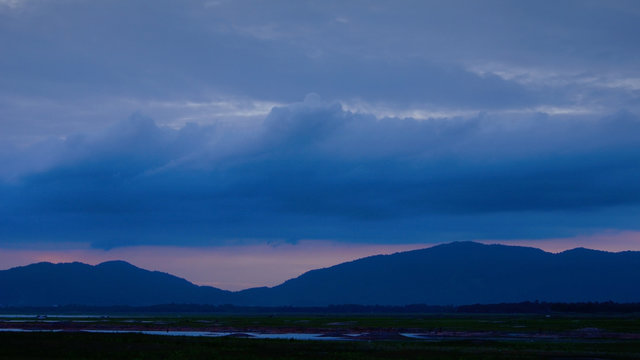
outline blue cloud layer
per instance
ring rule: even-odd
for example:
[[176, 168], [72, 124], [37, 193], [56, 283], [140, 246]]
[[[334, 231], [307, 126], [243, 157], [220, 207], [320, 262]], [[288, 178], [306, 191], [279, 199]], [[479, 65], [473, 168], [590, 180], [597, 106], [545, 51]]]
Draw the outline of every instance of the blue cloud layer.
[[141, 108], [163, 125], [173, 118], [201, 116], [203, 122], [215, 117], [186, 106], [176, 111], [163, 106], [183, 102], [205, 102], [228, 97], [282, 103], [297, 101], [302, 93], [317, 92], [331, 100], [390, 108], [397, 114], [408, 108], [483, 111], [526, 111], [540, 107], [583, 108], [596, 112], [613, 112], [623, 109], [640, 110], [639, 50], [635, 34], [640, 32], [640, 14], [636, 1], [565, 1], [561, 3], [484, 1], [481, 5], [466, 1], [411, 1], [397, 4], [381, 1], [361, 2], [325, 1], [318, 4], [306, 3], [246, 1], [164, 0], [149, 3], [77, 1], [15, 1], [13, 6], [0, 6], [0, 51], [12, 55], [0, 57], [0, 100], [1, 142], [32, 143], [34, 138], [90, 131]]
[[[638, 225], [638, 159], [640, 96], [639, 45], [640, 13], [637, 0], [540, 2], [470, 1], [344, 2], [161, 0], [151, 2], [66, 0], [52, 1], [19, 0], [0, 5], [0, 52], [0, 89], [0, 244], [25, 244], [35, 241], [88, 241], [99, 247], [157, 243], [214, 244], [231, 239], [273, 239], [328, 238], [346, 241], [436, 241], [477, 238], [566, 236], [603, 229], [635, 229]], [[327, 103], [312, 95], [303, 103], [291, 103], [310, 92], [322, 93]], [[138, 115], [114, 124], [137, 110], [155, 120]]]
[[[51, 161], [33, 168], [4, 166], [4, 181], [0, 187], [0, 238], [5, 244], [29, 241], [87, 241], [101, 247], [141, 244], [215, 244], [231, 239], [275, 239], [328, 238], [346, 241], [437, 241], [466, 238], [563, 236], [605, 229], [636, 229], [640, 198], [640, 117], [627, 111], [600, 118], [537, 115], [504, 118], [481, 114], [477, 117], [421, 120], [377, 117], [346, 111], [337, 103], [325, 103], [315, 96], [308, 96], [305, 102], [274, 108], [264, 121], [250, 127], [188, 125], [179, 129], [159, 127], [150, 119], [137, 115], [98, 134], [70, 137], [44, 146]], [[42, 144], [22, 153], [28, 160], [30, 151], [43, 152]], [[13, 163], [21, 161], [21, 153], [13, 153]]]

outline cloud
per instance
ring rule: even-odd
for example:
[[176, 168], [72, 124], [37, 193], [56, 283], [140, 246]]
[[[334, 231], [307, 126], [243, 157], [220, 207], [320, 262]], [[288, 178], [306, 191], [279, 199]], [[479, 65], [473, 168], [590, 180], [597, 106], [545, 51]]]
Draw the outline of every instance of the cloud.
[[483, 114], [473, 117], [418, 120], [410, 118], [377, 118], [372, 115], [345, 111], [340, 104], [309, 96], [303, 102], [274, 108], [264, 120], [253, 127], [188, 124], [181, 128], [164, 127], [139, 114], [98, 134], [71, 136], [40, 143], [24, 151], [4, 154], [2, 163], [4, 182], [0, 184], [0, 239], [4, 244], [34, 241], [84, 241], [105, 248], [127, 245], [164, 244], [214, 244], [231, 239], [332, 239], [349, 242], [405, 241], [418, 242], [476, 238], [532, 238], [544, 236], [565, 237], [601, 229], [636, 229], [640, 203], [639, 164], [640, 118], [632, 112], [619, 112], [604, 117], [533, 114], [517, 116]]
[[22, 6], [24, 6], [27, 1], [28, 0], [0, 0], [0, 11], [7, 9], [14, 10], [19, 8]]
[[638, 113], [640, 105], [637, 82], [640, 53], [633, 34], [639, 33], [640, 16], [635, 1], [550, 3], [458, 2], [409, 1], [399, 5], [378, 1], [345, 4], [341, 1], [324, 1], [320, 4], [252, 1], [187, 1], [159, 0], [151, 3], [78, 1], [5, 1], [0, 4], [0, 50], [12, 56], [0, 57], [3, 74], [0, 83], [0, 142], [23, 146], [46, 137], [95, 132], [137, 110], [152, 116], [159, 125], [182, 126], [189, 121], [205, 125], [222, 119], [230, 121], [262, 118], [270, 106], [297, 101], [302, 94], [314, 92], [355, 109], [394, 117], [465, 116], [481, 112], [534, 113], [608, 114], [624, 109]]

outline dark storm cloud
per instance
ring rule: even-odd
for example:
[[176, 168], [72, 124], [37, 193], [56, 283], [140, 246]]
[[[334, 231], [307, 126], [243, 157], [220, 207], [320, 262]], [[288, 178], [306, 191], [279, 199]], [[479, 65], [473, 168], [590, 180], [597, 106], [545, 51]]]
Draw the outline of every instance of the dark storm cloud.
[[190, 124], [178, 130], [157, 126], [153, 121], [138, 114], [98, 135], [70, 137], [47, 146], [51, 161], [35, 169], [9, 174], [0, 189], [3, 239], [36, 239], [89, 241], [104, 247], [150, 243], [202, 244], [230, 238], [333, 238], [348, 241], [368, 241], [391, 238], [412, 241], [439, 238], [519, 236], [523, 237], [556, 236], [598, 228], [635, 228], [634, 218], [640, 201], [640, 150], [640, 119], [634, 113], [622, 112], [601, 118], [549, 116], [543, 115], [503, 118], [484, 115], [468, 119], [460, 118], [422, 120], [376, 117], [344, 111], [339, 104], [323, 102], [315, 96], [308, 96], [305, 102], [276, 108], [253, 130]]

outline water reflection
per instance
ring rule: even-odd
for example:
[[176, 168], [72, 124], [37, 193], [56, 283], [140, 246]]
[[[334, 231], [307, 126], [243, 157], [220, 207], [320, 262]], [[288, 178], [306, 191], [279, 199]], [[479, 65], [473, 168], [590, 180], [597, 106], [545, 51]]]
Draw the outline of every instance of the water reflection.
[[[96, 333], [119, 334], [129, 334], [133, 333], [151, 335], [174, 336], [209, 337], [223, 337], [227, 336], [242, 337], [262, 339], [279, 339], [302, 340], [350, 340], [344, 337], [328, 336], [316, 333], [268, 333], [246, 332], [217, 332], [195, 331], [174, 331], [144, 330], [114, 330], [92, 329], [81, 330], [81, 332]], [[58, 329], [54, 330], [38, 330], [10, 328], [5, 329], [0, 329], [0, 332], [58, 332], [63, 330]]]

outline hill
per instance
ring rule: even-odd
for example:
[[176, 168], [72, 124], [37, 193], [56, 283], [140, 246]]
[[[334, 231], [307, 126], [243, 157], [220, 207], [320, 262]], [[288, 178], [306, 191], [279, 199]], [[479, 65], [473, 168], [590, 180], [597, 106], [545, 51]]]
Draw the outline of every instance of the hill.
[[535, 300], [555, 302], [604, 301], [632, 302], [640, 300], [640, 288], [634, 285], [640, 283], [640, 252], [627, 252], [613, 253], [579, 248], [555, 254], [534, 248], [499, 245], [487, 245], [471, 242], [456, 242], [425, 249], [386, 255], [373, 256], [323, 269], [310, 271], [273, 288], [250, 289], [243, 291], [238, 303], [244, 305], [275, 305], [318, 306], [332, 304], [366, 304], [396, 305], [415, 304], [448, 305], [531, 301]]
[[191, 303], [214, 304], [224, 303], [230, 292], [211, 287], [194, 285], [186, 280], [161, 272], [144, 270], [123, 261], [110, 261], [93, 266], [77, 262], [56, 264], [44, 262], [0, 271], [0, 304], [14, 306], [45, 306], [75, 304], [104, 306], [109, 305], [148, 305], [164, 303]]
[[625, 252], [613, 253], [579, 248], [555, 254], [533, 248], [501, 245], [487, 245], [471, 242], [457, 242], [424, 249], [393, 254], [372, 256], [322, 269], [313, 270], [271, 288], [256, 288], [235, 292], [195, 285], [183, 279], [164, 273], [147, 271], [121, 261], [106, 262], [95, 266], [78, 263], [61, 264], [41, 263], [0, 271], [0, 304], [15, 306], [43, 306], [73, 304], [94, 305], [145, 305], [175, 303], [214, 304], [232, 304], [242, 306], [324, 306], [334, 304], [389, 305], [423, 304], [442, 305], [513, 303], [526, 301], [569, 302], [600, 301], [639, 302], [640, 296], [640, 252]]

